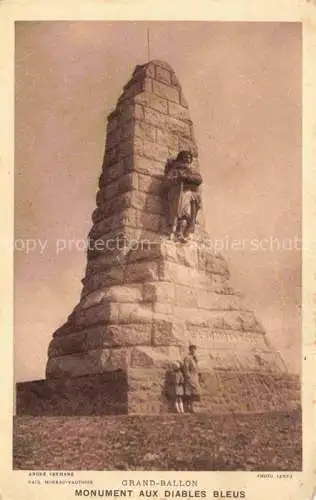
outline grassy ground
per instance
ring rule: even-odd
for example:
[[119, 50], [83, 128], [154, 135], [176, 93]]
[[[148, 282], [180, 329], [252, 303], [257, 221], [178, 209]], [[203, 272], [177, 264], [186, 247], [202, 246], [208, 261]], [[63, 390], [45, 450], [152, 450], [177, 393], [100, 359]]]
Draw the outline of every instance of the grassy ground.
[[298, 411], [260, 414], [224, 415], [195, 414], [191, 415], [118, 416], [80, 417], [14, 417], [14, 469], [56, 470], [222, 470], [301, 470], [301, 416]]

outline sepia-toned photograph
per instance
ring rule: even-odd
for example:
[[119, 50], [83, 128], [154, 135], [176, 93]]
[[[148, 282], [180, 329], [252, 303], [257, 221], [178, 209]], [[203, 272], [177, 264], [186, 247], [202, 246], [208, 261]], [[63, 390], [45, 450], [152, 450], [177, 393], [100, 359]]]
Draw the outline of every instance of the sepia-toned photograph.
[[13, 470], [162, 471], [302, 471], [301, 359], [302, 55], [302, 24], [296, 22], [154, 21], [20, 21], [15, 23], [14, 303], [14, 363]]

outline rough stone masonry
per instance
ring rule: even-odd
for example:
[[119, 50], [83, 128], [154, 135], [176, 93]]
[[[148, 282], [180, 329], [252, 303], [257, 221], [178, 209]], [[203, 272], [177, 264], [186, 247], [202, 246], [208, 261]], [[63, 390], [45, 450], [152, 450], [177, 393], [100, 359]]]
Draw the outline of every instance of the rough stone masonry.
[[202, 395], [200, 411], [220, 412], [253, 411], [299, 407], [299, 383], [297, 378], [289, 373], [281, 355], [271, 347], [263, 327], [252, 312], [243, 305], [241, 298], [230, 286], [228, 266], [222, 256], [208, 249], [202, 206], [198, 216], [198, 224], [190, 238], [184, 242], [171, 239], [164, 180], [166, 165], [182, 151], [190, 151], [193, 156], [192, 169], [199, 171], [197, 148], [187, 103], [175, 73], [169, 65], [161, 61], [152, 61], [136, 68], [118, 100], [116, 108], [108, 117], [106, 147], [96, 200], [97, 206], [92, 216], [93, 226], [89, 234], [90, 245], [80, 301], [66, 321], [54, 334], [49, 346], [45, 380], [19, 384], [17, 390], [17, 414], [59, 414], [156, 413], [169, 410], [164, 393], [165, 374], [170, 362], [183, 357], [189, 343], [194, 342], [198, 347], [198, 354], [202, 375]]

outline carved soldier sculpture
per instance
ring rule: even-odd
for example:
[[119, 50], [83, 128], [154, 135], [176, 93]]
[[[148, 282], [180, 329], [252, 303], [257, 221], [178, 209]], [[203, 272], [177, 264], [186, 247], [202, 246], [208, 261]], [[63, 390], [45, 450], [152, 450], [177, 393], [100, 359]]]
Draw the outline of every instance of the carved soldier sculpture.
[[176, 159], [168, 162], [165, 169], [165, 183], [167, 194], [169, 217], [169, 224], [171, 228], [170, 238], [185, 242], [188, 238], [190, 234], [194, 232], [196, 223], [197, 214], [201, 206], [201, 199], [199, 187], [202, 182], [201, 174], [190, 167], [193, 159], [191, 151], [180, 151]]

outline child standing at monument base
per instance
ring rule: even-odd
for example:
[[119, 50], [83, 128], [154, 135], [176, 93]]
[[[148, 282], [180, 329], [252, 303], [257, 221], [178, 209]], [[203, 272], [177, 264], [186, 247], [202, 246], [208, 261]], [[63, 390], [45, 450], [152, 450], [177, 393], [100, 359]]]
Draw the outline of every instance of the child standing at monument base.
[[183, 401], [184, 389], [184, 378], [182, 370], [182, 366], [180, 361], [176, 361], [172, 366], [170, 372], [169, 371], [168, 384], [167, 391], [170, 399], [173, 403], [175, 409], [177, 413], [184, 413]]

